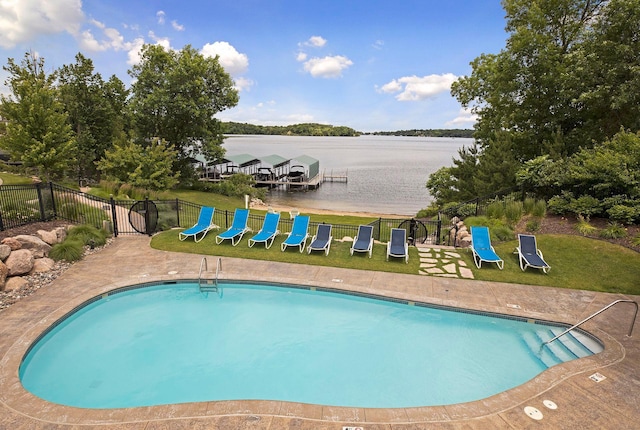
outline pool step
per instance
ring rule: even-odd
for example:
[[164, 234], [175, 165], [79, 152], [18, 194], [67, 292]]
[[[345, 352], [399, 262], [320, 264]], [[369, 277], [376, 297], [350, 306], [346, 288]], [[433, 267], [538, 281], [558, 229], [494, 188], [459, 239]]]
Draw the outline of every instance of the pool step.
[[523, 336], [523, 340], [533, 354], [547, 367], [549, 367], [578, 358], [585, 357], [602, 351], [602, 346], [592, 339], [578, 332], [574, 331], [569, 332], [552, 342], [544, 345], [543, 344], [565, 330], [561, 328], [550, 327], [549, 329], [540, 331], [533, 333], [527, 333]]

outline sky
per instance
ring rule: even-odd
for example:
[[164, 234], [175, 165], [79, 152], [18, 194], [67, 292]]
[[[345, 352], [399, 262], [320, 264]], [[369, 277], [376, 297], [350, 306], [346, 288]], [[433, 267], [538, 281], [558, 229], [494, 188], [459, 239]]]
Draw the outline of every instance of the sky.
[[[498, 53], [506, 46], [505, 14], [498, 0], [125, 0], [0, 0], [0, 62], [6, 66], [8, 57], [20, 62], [27, 51], [43, 57], [48, 72], [75, 62], [75, 55], [80, 52], [93, 61], [95, 69], [106, 80], [114, 74], [130, 87], [132, 80], [127, 71], [140, 60], [139, 52], [143, 44], [159, 44], [168, 49], [178, 50], [189, 44], [206, 56], [219, 55], [219, 62], [232, 77], [239, 92], [239, 105], [215, 115], [217, 119], [262, 125], [286, 125], [308, 122], [345, 126], [364, 132], [416, 129], [472, 128], [476, 118], [450, 95], [451, 82], [472, 72], [470, 62], [482, 54]], [[4, 70], [0, 72], [0, 94], [8, 95], [10, 90], [4, 84], [8, 75]]]

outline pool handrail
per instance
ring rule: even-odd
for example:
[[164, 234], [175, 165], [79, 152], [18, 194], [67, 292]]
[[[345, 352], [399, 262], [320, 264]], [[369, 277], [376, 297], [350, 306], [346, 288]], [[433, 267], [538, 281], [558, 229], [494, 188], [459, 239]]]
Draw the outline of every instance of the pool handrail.
[[635, 306], [635, 311], [634, 315], [627, 337], [631, 337], [638, 311], [638, 303], [632, 300], [625, 299], [621, 299], [613, 302], [596, 312], [579, 322], [564, 331], [551, 339], [543, 342], [543, 346], [552, 342], [583, 324], [603, 312], [615, 305], [622, 302], [633, 303]]

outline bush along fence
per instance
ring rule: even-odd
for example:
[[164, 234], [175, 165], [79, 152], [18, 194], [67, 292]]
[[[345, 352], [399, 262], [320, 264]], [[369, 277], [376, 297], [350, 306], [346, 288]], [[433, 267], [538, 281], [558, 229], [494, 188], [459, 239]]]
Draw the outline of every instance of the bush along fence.
[[[76, 224], [88, 224], [108, 231], [116, 236], [124, 234], [142, 234], [151, 235], [157, 232], [174, 228], [188, 228], [195, 224], [199, 215], [201, 205], [177, 199], [173, 200], [118, 200], [101, 198], [50, 182], [25, 185], [8, 185], [0, 186], [0, 231], [38, 222], [61, 220]], [[442, 224], [440, 219], [430, 220], [378, 218], [372, 222], [374, 239], [385, 243], [389, 240], [392, 228], [403, 228], [407, 230], [407, 236], [412, 244], [441, 244]], [[233, 211], [221, 210], [214, 211], [214, 223], [222, 229], [228, 228], [233, 222]], [[353, 237], [357, 234], [358, 226], [350, 225], [334, 224], [332, 230], [334, 238]], [[261, 228], [264, 218], [264, 212], [250, 213], [248, 225], [255, 233]], [[280, 231], [290, 231], [293, 219], [283, 212], [280, 222]], [[310, 222], [309, 235], [315, 234], [318, 222]]]

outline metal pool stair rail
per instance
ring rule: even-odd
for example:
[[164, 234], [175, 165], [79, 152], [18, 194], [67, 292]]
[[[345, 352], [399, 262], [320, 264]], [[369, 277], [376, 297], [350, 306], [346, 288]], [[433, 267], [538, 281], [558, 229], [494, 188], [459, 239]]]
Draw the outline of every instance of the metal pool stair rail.
[[638, 311], [638, 303], [632, 300], [620, 299], [622, 300], [616, 300], [588, 317], [577, 323], [551, 339], [546, 341], [542, 344], [543, 346], [548, 344], [556, 340], [562, 336], [566, 334], [610, 308], [619, 303], [625, 302], [628, 303], [633, 303], [635, 306], [635, 311], [627, 337], [631, 337]]
[[222, 269], [222, 262], [221, 258], [217, 258], [215, 277], [214, 279], [207, 279], [203, 280], [202, 275], [203, 269], [208, 272], [208, 266], [206, 257], [203, 257], [201, 261], [198, 279], [198, 284], [200, 291], [211, 291], [218, 292], [218, 283], [219, 273]]

